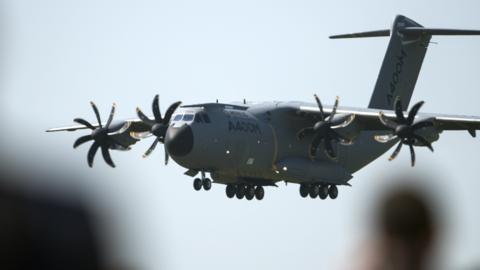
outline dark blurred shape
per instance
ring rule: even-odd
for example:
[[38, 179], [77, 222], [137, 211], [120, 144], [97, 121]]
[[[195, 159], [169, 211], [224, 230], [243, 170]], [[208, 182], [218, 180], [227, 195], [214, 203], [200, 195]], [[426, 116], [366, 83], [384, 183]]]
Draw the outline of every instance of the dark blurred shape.
[[372, 235], [362, 244], [352, 260], [348, 260], [345, 269], [378, 270], [411, 270], [436, 269], [434, 257], [436, 250], [437, 239], [441, 228], [440, 216], [438, 212], [438, 205], [434, 204], [438, 200], [434, 200], [431, 188], [427, 189], [422, 188], [419, 179], [406, 179], [398, 180], [401, 185], [397, 185], [384, 192], [376, 204], [373, 213]]
[[[84, 206], [81, 201], [68, 196], [56, 196], [51, 193], [28, 190], [10, 184], [25, 182], [25, 177], [32, 177], [21, 175], [17, 172], [11, 174], [0, 168], [0, 269], [102, 269], [102, 265], [98, 242], [92, 222], [92, 215]], [[46, 180], [46, 177], [60, 177], [55, 175], [43, 176], [37, 175], [37, 180]]]
[[380, 244], [379, 255], [382, 257], [379, 261], [378, 269], [407, 269], [411, 270], [424, 269], [428, 267], [430, 254], [435, 241], [438, 222], [432, 207], [427, 200], [427, 196], [413, 188], [403, 187], [389, 191], [380, 202], [378, 213], [378, 220]]
[[417, 193], [411, 190], [401, 190], [392, 193], [384, 199], [379, 215], [379, 221], [382, 229], [385, 236], [392, 240], [399, 241], [412, 248], [416, 248], [422, 250], [430, 245], [434, 234], [433, 215], [426, 203]]

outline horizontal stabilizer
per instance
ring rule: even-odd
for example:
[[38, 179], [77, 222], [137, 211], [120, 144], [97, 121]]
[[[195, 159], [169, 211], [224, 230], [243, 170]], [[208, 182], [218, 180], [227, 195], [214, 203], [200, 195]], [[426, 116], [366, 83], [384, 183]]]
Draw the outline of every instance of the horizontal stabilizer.
[[453, 29], [431, 28], [415, 27], [407, 27], [405, 28], [397, 30], [401, 33], [409, 35], [480, 35], [480, 30], [475, 30]]
[[[420, 35], [480, 35], [480, 30], [453, 29], [434, 28], [414, 27], [406, 27], [402, 28], [397, 29], [399, 33], [407, 35], [419, 36]], [[335, 35], [328, 37], [331, 39], [356, 38], [379, 37], [390, 36], [390, 32], [389, 28], [384, 30], [381, 30], [362, 32], [346, 34]]]
[[388, 29], [384, 29], [386, 30], [380, 30], [363, 32], [353, 33], [347, 34], [335, 35], [328, 37], [331, 39], [351, 38], [376, 37], [389, 36], [390, 34], [390, 30]]

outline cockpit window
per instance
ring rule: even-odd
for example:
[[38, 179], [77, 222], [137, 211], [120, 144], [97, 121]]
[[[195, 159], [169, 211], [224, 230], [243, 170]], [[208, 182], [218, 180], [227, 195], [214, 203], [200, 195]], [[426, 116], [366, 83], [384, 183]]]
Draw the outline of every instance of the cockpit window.
[[194, 117], [194, 115], [192, 114], [186, 114], [184, 115], [182, 120], [185, 121], [192, 121]]
[[181, 120], [183, 115], [181, 114], [179, 114], [175, 116], [173, 120], [174, 121], [180, 121]]

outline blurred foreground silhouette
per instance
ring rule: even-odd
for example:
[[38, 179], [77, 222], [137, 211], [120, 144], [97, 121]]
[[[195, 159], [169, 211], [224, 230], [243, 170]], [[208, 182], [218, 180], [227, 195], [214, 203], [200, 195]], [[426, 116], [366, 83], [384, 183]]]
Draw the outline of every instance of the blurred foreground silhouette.
[[382, 249], [384, 257], [383, 268], [390, 267], [397, 269], [424, 269], [426, 265], [429, 253], [434, 243], [436, 231], [436, 220], [430, 207], [422, 196], [416, 191], [407, 189], [403, 189], [387, 194], [382, 203], [380, 208], [378, 220], [381, 231], [383, 243]]
[[27, 172], [10, 171], [0, 167], [0, 270], [13, 269], [105, 269], [102, 265], [98, 240], [93, 223], [92, 213], [79, 200], [68, 196], [56, 196], [52, 193], [26, 189], [12, 183], [21, 183], [27, 181], [33, 176], [40, 181], [63, 177], [58, 175], [35, 175], [33, 171]]
[[402, 270], [412, 270], [431, 269], [431, 256], [434, 249], [439, 228], [439, 221], [435, 211], [436, 209], [426, 194], [413, 187], [402, 186], [393, 189], [385, 193], [377, 205], [375, 213], [375, 221], [373, 241], [362, 248], [360, 262], [352, 265], [352, 269], [373, 270], [381, 269]]

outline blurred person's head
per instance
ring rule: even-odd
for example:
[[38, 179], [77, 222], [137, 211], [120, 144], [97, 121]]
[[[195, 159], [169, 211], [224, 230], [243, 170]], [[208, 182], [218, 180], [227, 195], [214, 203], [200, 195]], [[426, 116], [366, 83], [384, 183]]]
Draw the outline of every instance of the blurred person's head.
[[391, 186], [388, 190], [384, 190], [380, 196], [375, 202], [374, 207], [369, 220], [372, 221], [372, 234], [366, 239], [362, 243], [351, 260], [343, 267], [347, 269], [378, 270], [388, 269], [393, 270], [415, 270], [428, 269], [435, 267], [433, 259], [436, 251], [436, 240], [441, 228], [440, 217], [433, 192], [429, 189], [424, 189], [422, 183], [418, 181], [411, 182], [407, 179], [400, 181], [401, 185]]
[[438, 223], [432, 206], [427, 195], [412, 187], [400, 187], [387, 192], [380, 201], [377, 212], [377, 227], [379, 235], [379, 246], [382, 257], [380, 264], [382, 269], [424, 269], [428, 264], [428, 259], [432, 249], [435, 240]]

